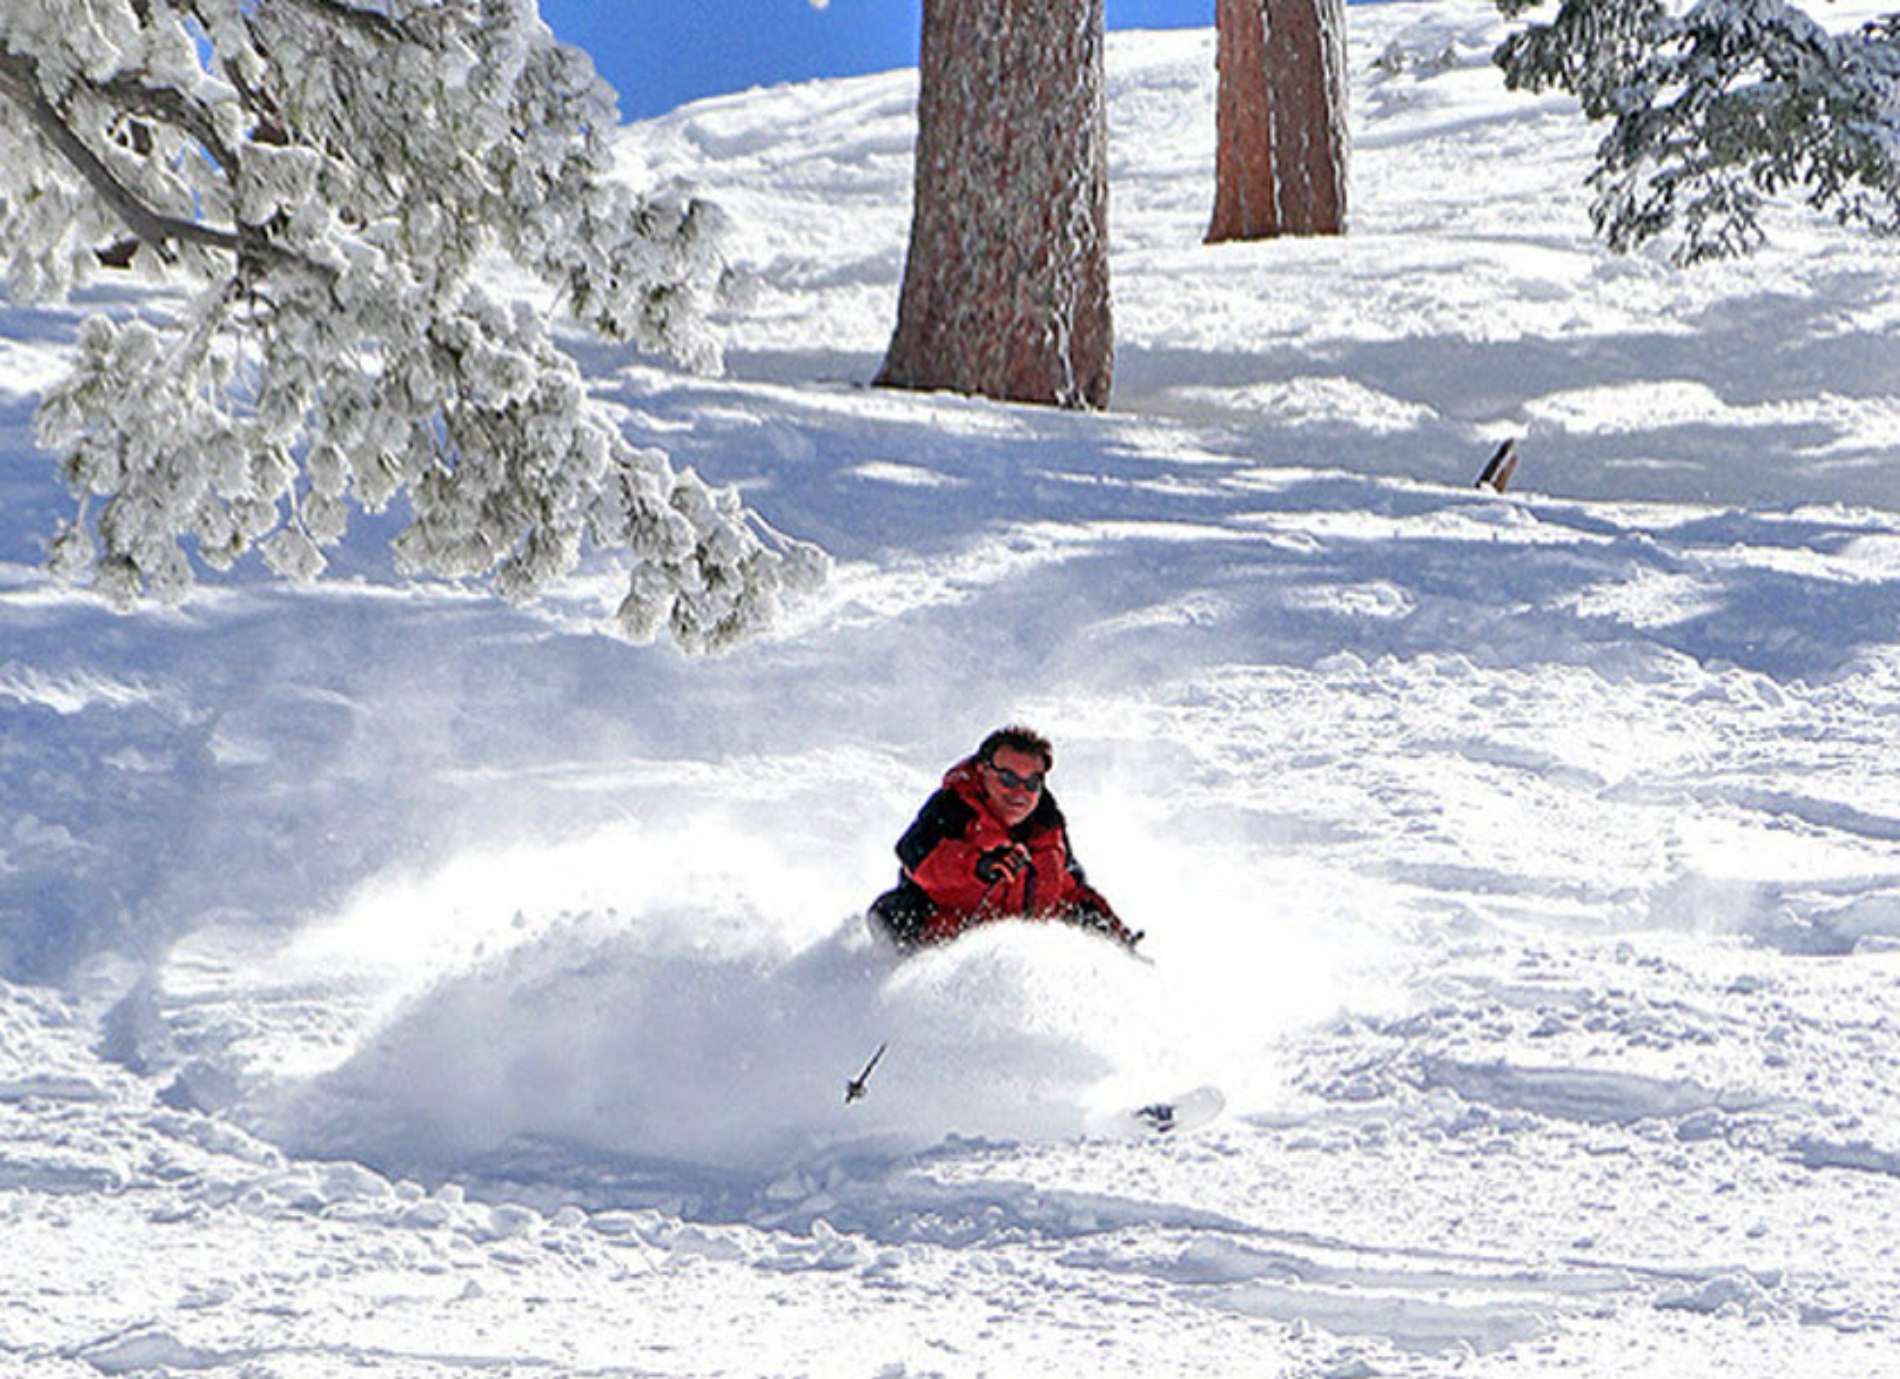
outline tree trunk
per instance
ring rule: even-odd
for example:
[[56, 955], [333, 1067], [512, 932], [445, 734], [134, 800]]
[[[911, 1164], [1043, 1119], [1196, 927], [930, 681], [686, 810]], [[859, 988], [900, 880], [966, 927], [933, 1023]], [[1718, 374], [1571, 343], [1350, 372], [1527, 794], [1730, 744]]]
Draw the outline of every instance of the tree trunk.
[[1346, 215], [1348, 146], [1344, 0], [1217, 0], [1217, 190], [1208, 242], [1343, 233]]
[[1103, 97], [1104, 0], [924, 0], [913, 219], [896, 329], [877, 383], [888, 386], [952, 390], [1000, 399], [1075, 407], [1105, 407], [1111, 390], [1114, 351], [1108, 269], [1106, 120]]

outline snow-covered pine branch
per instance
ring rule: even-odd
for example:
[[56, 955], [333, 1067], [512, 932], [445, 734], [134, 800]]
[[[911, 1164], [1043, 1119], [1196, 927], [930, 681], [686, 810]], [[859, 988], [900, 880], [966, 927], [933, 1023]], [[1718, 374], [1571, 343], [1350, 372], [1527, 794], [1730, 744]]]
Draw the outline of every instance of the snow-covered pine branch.
[[[1900, 231], [1900, 18], [1833, 33], [1786, 0], [1706, 0], [1681, 11], [1650, 0], [1563, 0], [1552, 22], [1530, 25], [1503, 43], [1496, 57], [1513, 87], [1563, 89], [1578, 95], [1589, 118], [1614, 122], [1599, 151], [1594, 214], [1600, 232], [1620, 250], [1663, 236], [1676, 239], [1675, 257], [1682, 263], [1745, 254], [1762, 243], [1761, 212], [1769, 198], [1794, 193], [1814, 208], [1883, 232]], [[1507, 15], [1534, 9], [1541, 0], [1498, 0]]]
[[170, 288], [136, 312], [86, 321], [70, 374], [44, 396], [36, 424], [79, 497], [79, 515], [53, 542], [54, 569], [93, 578], [117, 602], [181, 596], [194, 581], [194, 560], [222, 569], [254, 546], [280, 575], [314, 577], [351, 514], [406, 500], [412, 519], [395, 544], [404, 571], [489, 579], [504, 597], [527, 600], [574, 567], [587, 543], [630, 548], [635, 565], [618, 624], [636, 639], [668, 631], [686, 648], [717, 648], [769, 621], [784, 591], [817, 578], [823, 557], [757, 526], [736, 500], [623, 439], [527, 297], [535, 282], [591, 328], [699, 368], [717, 368], [720, 349], [705, 320], [725, 277], [717, 212], [673, 189], [641, 197], [611, 176], [614, 98], [582, 53], [554, 42], [531, 0], [89, 0], [10, 0], [0, 11], [0, 231], [8, 288], [15, 300], [57, 299], [114, 265]]

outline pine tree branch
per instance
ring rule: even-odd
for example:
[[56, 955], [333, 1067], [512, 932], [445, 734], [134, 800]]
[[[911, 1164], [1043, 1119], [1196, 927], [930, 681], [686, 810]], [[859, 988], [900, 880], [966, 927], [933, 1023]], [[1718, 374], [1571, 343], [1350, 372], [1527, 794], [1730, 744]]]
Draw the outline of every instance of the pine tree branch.
[[243, 246], [238, 233], [163, 214], [151, 208], [130, 188], [123, 184], [67, 123], [43, 92], [34, 58], [0, 49], [0, 93], [13, 101], [60, 156], [67, 161], [138, 238], [158, 249], [172, 242], [193, 243], [237, 254]]
[[[242, 262], [289, 264], [315, 269], [328, 278], [330, 272], [273, 242], [256, 227], [222, 228], [156, 211], [118, 177], [67, 122], [41, 89], [34, 58], [0, 49], [0, 95], [12, 99], [53, 147], [85, 180], [138, 241], [164, 254], [171, 243], [189, 243], [233, 254]], [[179, 125], [230, 173], [235, 171], [238, 154], [219, 139], [207, 116], [180, 93], [162, 92], [123, 79], [87, 89], [117, 108], [157, 116]]]
[[116, 109], [131, 114], [147, 116], [173, 125], [182, 130], [222, 167], [232, 169], [237, 161], [236, 151], [224, 142], [210, 113], [197, 102], [175, 89], [150, 87], [122, 74], [102, 84], [83, 81], [84, 88]]

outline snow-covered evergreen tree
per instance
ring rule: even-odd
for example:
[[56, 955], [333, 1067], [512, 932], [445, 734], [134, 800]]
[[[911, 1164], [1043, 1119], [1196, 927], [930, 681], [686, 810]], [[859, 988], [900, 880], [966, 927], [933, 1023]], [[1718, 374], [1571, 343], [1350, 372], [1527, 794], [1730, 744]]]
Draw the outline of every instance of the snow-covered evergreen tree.
[[[1531, 25], [1504, 42], [1496, 57], [1512, 85], [1528, 89], [1561, 88], [1577, 95], [1590, 118], [1613, 120], [1595, 176], [1597, 228], [1619, 249], [1662, 236], [1675, 238], [1677, 259], [1684, 262], [1743, 254], [1761, 243], [1761, 211], [1769, 198], [1796, 193], [1816, 209], [1887, 232], [1900, 230], [1900, 16], [1845, 32], [1833, 32], [1785, 0], [1707, 0], [1681, 10], [1655, 0], [1563, 0], [1552, 21]], [[1523, 14], [1542, 0], [1498, 0], [1506, 14]]]
[[551, 335], [546, 317], [558, 307], [603, 333], [699, 367], [717, 367], [719, 349], [704, 320], [724, 274], [716, 211], [679, 193], [638, 196], [610, 175], [614, 97], [582, 53], [557, 43], [527, 0], [9, 0], [0, 10], [0, 252], [14, 300], [56, 299], [111, 268], [128, 268], [166, 288], [84, 324], [71, 374], [44, 396], [37, 427], [79, 496], [79, 516], [54, 540], [52, 565], [67, 576], [88, 572], [115, 601], [178, 597], [194, 582], [192, 558], [221, 569], [254, 546], [280, 575], [315, 576], [355, 507], [373, 512], [403, 498], [412, 518], [395, 543], [403, 571], [489, 579], [504, 597], [528, 599], [574, 567], [586, 543], [630, 549], [635, 559], [618, 626], [640, 640], [667, 629], [686, 648], [716, 648], [769, 620], [786, 586], [814, 576], [821, 557], [758, 526], [733, 497], [625, 441]]

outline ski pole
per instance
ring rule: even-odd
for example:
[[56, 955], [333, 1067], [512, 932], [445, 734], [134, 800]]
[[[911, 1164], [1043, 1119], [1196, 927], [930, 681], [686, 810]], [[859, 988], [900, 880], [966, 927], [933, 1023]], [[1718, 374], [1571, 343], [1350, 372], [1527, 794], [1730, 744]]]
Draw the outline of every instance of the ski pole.
[[888, 1040], [881, 1043], [858, 1076], [848, 1081], [845, 1088], [844, 1101], [848, 1105], [865, 1096], [869, 1078], [888, 1048]]

